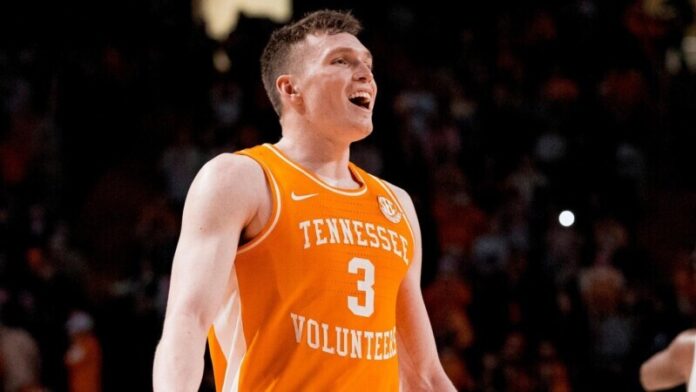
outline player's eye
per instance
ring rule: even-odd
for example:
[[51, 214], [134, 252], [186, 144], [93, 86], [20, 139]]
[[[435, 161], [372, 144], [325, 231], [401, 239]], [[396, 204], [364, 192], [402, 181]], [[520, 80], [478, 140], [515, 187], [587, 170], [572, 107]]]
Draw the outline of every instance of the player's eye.
[[343, 58], [341, 57], [339, 58], [337, 58], [332, 61], [332, 64], [345, 65], [349, 63]]

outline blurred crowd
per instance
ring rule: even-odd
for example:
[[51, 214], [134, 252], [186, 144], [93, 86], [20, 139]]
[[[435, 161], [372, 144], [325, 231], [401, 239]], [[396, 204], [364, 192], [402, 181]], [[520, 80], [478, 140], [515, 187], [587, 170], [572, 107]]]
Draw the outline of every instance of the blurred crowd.
[[[323, 2], [315, 0], [294, 3], [295, 15], [323, 7], [351, 9], [367, 28], [360, 38], [373, 53], [379, 90], [373, 135], [353, 147], [352, 161], [410, 192], [417, 207], [424, 237], [423, 291], [443, 364], [461, 391], [640, 391], [637, 373], [640, 362], [665, 345], [680, 330], [696, 324], [696, 156], [693, 152], [696, 118], [696, 0], [593, 0], [464, 2], [455, 6], [429, 2]], [[185, 2], [130, 0], [50, 5], [38, 12], [29, 1], [2, 5], [0, 12], [0, 391], [150, 391], [151, 367], [166, 304], [169, 274], [187, 188], [202, 164], [215, 155], [279, 139], [279, 125], [261, 84], [258, 58], [275, 23], [244, 16], [225, 42], [211, 41]], [[575, 223], [567, 228], [557, 221], [561, 210], [574, 211]], [[210, 371], [205, 374], [202, 390], [214, 390]], [[221, 54], [229, 60], [224, 68], [212, 60]]]

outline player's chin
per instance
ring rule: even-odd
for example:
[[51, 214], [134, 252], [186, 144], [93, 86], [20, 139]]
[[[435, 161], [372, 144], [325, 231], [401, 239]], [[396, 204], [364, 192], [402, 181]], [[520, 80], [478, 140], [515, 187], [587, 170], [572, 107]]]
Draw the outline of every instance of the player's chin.
[[372, 127], [367, 128], [354, 128], [348, 133], [344, 134], [346, 138], [346, 142], [351, 143], [358, 142], [364, 139], [369, 136], [372, 132]]
[[370, 120], [369, 124], [360, 124], [360, 126], [356, 127], [355, 130], [352, 135], [354, 140], [352, 141], [358, 141], [363, 139], [367, 137], [372, 133], [373, 129], [373, 125], [371, 121]]

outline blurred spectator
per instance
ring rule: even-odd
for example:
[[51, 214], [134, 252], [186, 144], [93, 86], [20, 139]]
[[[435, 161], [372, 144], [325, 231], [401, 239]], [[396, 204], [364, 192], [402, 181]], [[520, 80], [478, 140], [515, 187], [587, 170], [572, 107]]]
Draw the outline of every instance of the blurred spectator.
[[641, 44], [646, 56], [653, 60], [658, 56], [659, 45], [669, 31], [670, 22], [673, 22], [677, 15], [676, 11], [671, 2], [663, 0], [637, 0], [625, 10], [624, 23], [628, 31], [638, 39]]
[[468, 253], [472, 246], [474, 239], [486, 229], [486, 217], [483, 211], [476, 205], [469, 192], [466, 178], [462, 170], [453, 164], [446, 164], [439, 167], [435, 174], [434, 194], [432, 203], [433, 215], [437, 224], [439, 243], [441, 249], [446, 250], [450, 249]]
[[42, 365], [43, 375], [42, 380], [50, 387], [63, 386], [64, 380], [60, 358], [61, 359], [65, 348], [66, 340], [62, 331], [62, 326], [67, 316], [69, 306], [79, 297], [79, 287], [69, 281], [63, 271], [45, 248], [41, 246], [34, 246], [27, 249], [25, 257], [28, 274], [22, 277], [24, 282], [18, 287], [18, 297], [22, 313], [26, 318], [27, 328], [36, 338], [41, 348]]
[[554, 75], [546, 81], [542, 88], [542, 95], [545, 100], [552, 102], [558, 102], [560, 103], [576, 101], [579, 97], [580, 92], [577, 83], [572, 79], [559, 75]]
[[595, 319], [601, 319], [617, 312], [623, 298], [625, 287], [625, 279], [620, 271], [609, 265], [595, 265], [581, 271], [579, 277], [579, 283], [585, 304], [588, 310], [588, 314]]
[[[423, 290], [444, 366], [460, 390], [496, 391], [638, 390], [636, 372], [649, 343], [657, 347], [670, 335], [696, 319], [696, 276], [690, 262], [696, 209], [693, 144], [696, 101], [696, 1], [634, 0], [623, 1], [573, 0], [559, 3], [465, 3], [465, 11], [454, 13], [426, 4], [356, 3], [354, 11], [366, 17], [365, 42], [375, 56], [375, 73], [380, 89], [373, 136], [356, 145], [350, 158], [364, 168], [410, 191], [419, 214], [424, 235]], [[27, 369], [51, 391], [64, 391], [74, 373], [87, 372], [96, 362], [68, 362], [85, 344], [76, 335], [68, 343], [64, 329], [72, 308], [91, 309], [100, 334], [93, 347], [103, 347], [103, 390], [147, 390], [150, 384], [150, 357], [159, 336], [183, 200], [198, 169], [213, 155], [277, 140], [279, 127], [256, 70], [264, 39], [275, 25], [267, 19], [244, 17], [222, 46], [231, 63], [227, 75], [214, 69], [212, 58], [221, 45], [208, 39], [184, 2], [107, 3], [105, 12], [56, 5], [42, 18], [25, 2], [7, 2], [0, 11], [0, 286], [0, 301], [6, 305], [2, 334], [34, 355], [28, 368], [2, 355], [3, 376]], [[571, 228], [558, 225], [557, 216], [561, 208], [572, 208], [578, 220]], [[296, 14], [332, 3], [294, 4]]]
[[671, 282], [673, 286], [678, 309], [681, 314], [690, 318], [696, 321], [696, 250], [680, 249], [675, 256], [671, 273]]
[[41, 372], [39, 348], [36, 342], [27, 331], [17, 328], [13, 328], [0, 324], [0, 379], [2, 382], [2, 390], [6, 392], [18, 392], [33, 391], [40, 388]]
[[581, 263], [581, 252], [584, 240], [575, 228], [571, 227], [566, 227], [553, 223], [546, 232], [546, 246], [545, 257], [542, 262], [542, 266], [544, 270], [553, 280], [557, 287], [563, 287], [570, 281], [574, 281], [578, 273]]
[[608, 71], [605, 76], [599, 87], [599, 94], [603, 101], [605, 107], [621, 122], [625, 122], [627, 118], [636, 114], [640, 111], [644, 109], [649, 95], [647, 83], [643, 74], [638, 70], [634, 68], [626, 69], [613, 69]]
[[535, 157], [541, 162], [548, 165], [556, 164], [557, 163], [566, 157], [567, 151], [567, 139], [556, 131], [548, 131], [539, 136], [536, 142], [535, 150]]
[[66, 324], [66, 329], [70, 338], [70, 345], [65, 355], [65, 365], [68, 371], [69, 386], [68, 392], [98, 392], [102, 391], [101, 378], [102, 356], [100, 343], [93, 332], [93, 318], [83, 311], [74, 311], [69, 317]]
[[461, 263], [455, 259], [462, 256], [450, 253], [443, 256], [451, 261], [444, 260], [440, 262], [440, 270], [436, 278], [424, 291], [424, 300], [428, 309], [436, 339], [440, 346], [452, 348], [457, 352], [462, 352], [471, 347], [474, 341], [474, 330], [466, 310], [471, 303], [471, 289], [467, 283], [458, 276], [458, 267]]
[[506, 187], [512, 189], [520, 196], [526, 207], [530, 207], [537, 191], [547, 185], [548, 181], [542, 172], [537, 169], [531, 157], [527, 155], [525, 155], [515, 170], [506, 178], [505, 183]]
[[445, 348], [439, 354], [444, 370], [458, 391], [474, 391], [476, 386], [474, 379], [468, 370], [466, 364], [461, 355], [458, 355], [456, 350]]
[[372, 174], [378, 176], [384, 171], [384, 159], [381, 152], [373, 143], [367, 142], [363, 142], [354, 146], [351, 152], [351, 161], [360, 167]]
[[472, 263], [475, 271], [482, 275], [492, 275], [504, 271], [509, 261], [510, 251], [510, 245], [503, 231], [499, 217], [493, 217], [489, 222], [489, 226], [488, 231], [476, 238], [473, 244], [472, 253]]
[[626, 315], [622, 307], [624, 303], [626, 294], [625, 279], [622, 273], [610, 265], [599, 263], [582, 271], [580, 275], [580, 286], [588, 313], [592, 338], [592, 368], [596, 371], [595, 376], [606, 380], [607, 385], [619, 386], [624, 375], [624, 368], [635, 338], [635, 327], [630, 317]]
[[503, 345], [498, 353], [490, 359], [491, 363], [486, 371], [491, 373], [489, 377], [483, 376], [488, 379], [490, 384], [485, 386], [483, 390], [500, 390], [520, 392], [530, 392], [538, 389], [539, 385], [538, 378], [534, 371], [533, 363], [530, 359], [528, 349], [529, 342], [526, 335], [518, 331], [512, 331], [506, 337]]
[[613, 219], [598, 220], [594, 227], [594, 239], [596, 246], [596, 250], [594, 263], [598, 265], [611, 265], [614, 261], [614, 257], [618, 251], [624, 249], [628, 244], [628, 234], [624, 225]]
[[140, 248], [139, 253], [144, 259], [154, 266], [155, 272], [159, 275], [168, 273], [168, 268], [174, 253], [179, 232], [179, 223], [177, 213], [169, 203], [165, 197], [159, 197], [150, 201], [142, 207], [135, 226], [135, 232]]
[[570, 392], [572, 389], [570, 383], [567, 366], [563, 362], [558, 356], [555, 348], [550, 341], [542, 341], [539, 345], [539, 372], [541, 385], [539, 389], [544, 391], [553, 392]]
[[31, 167], [32, 159], [34, 159], [38, 147], [36, 137], [36, 131], [39, 125], [37, 118], [27, 111], [15, 113], [11, 118], [10, 128], [5, 138], [0, 139], [0, 175], [4, 183], [8, 186], [16, 186], [26, 181]]
[[160, 168], [163, 172], [167, 188], [167, 193], [170, 199], [177, 206], [183, 206], [184, 201], [190, 184], [198, 171], [204, 163], [204, 157], [203, 153], [195, 143], [191, 131], [186, 125], [182, 125], [176, 132], [174, 141], [164, 150], [160, 159]]
[[406, 131], [414, 135], [422, 145], [427, 146], [431, 143], [429, 136], [433, 121], [439, 110], [437, 99], [434, 93], [424, 86], [422, 86], [416, 81], [411, 81], [414, 85], [400, 92], [394, 100], [394, 112], [402, 119], [402, 123]]
[[210, 100], [214, 115], [215, 122], [221, 127], [225, 129], [229, 129], [237, 124], [242, 114], [242, 105], [243, 93], [241, 88], [234, 80], [226, 78], [221, 78], [214, 83], [210, 90]]

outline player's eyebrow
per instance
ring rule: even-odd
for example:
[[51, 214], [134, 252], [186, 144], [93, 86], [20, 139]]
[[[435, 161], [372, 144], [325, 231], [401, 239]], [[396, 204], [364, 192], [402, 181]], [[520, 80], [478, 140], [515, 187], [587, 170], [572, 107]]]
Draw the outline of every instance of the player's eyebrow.
[[329, 51], [326, 55], [326, 57], [330, 57], [337, 54], [341, 53], [352, 52], [358, 53], [362, 56], [366, 56], [365, 57], [371, 66], [373, 62], [373, 57], [370, 51], [369, 50], [359, 51], [354, 48], [350, 47], [338, 47]]

